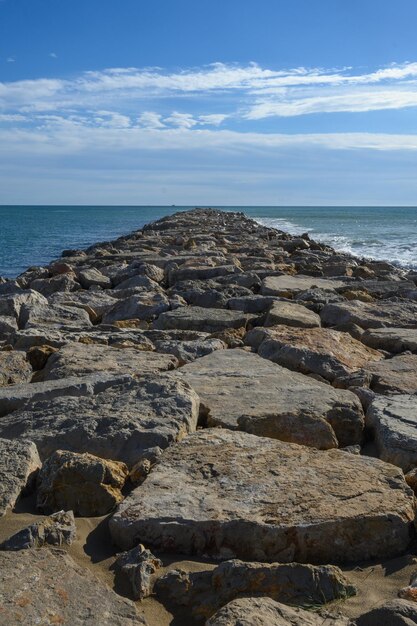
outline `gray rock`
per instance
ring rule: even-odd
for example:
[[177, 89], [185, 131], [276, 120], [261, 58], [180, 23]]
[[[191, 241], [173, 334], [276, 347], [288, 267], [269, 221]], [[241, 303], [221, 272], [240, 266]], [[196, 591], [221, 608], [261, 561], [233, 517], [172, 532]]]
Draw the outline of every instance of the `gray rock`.
[[320, 316], [301, 305], [289, 302], [282, 302], [276, 301], [271, 307], [266, 318], [265, 325], [267, 327], [281, 324], [293, 327], [312, 328], [321, 326]]
[[47, 327], [59, 330], [64, 329], [81, 329], [91, 327], [91, 322], [88, 313], [84, 310], [79, 308], [67, 307], [58, 305], [52, 306], [47, 303], [38, 305], [22, 305], [19, 324], [22, 329], [36, 328], [40, 326]]
[[12, 385], [29, 381], [33, 374], [32, 368], [26, 357], [26, 353], [19, 351], [0, 351], [0, 386]]
[[384, 356], [379, 352], [365, 346], [347, 333], [325, 328], [300, 329], [283, 326], [278, 326], [270, 328], [257, 327], [247, 333], [245, 343], [255, 349], [259, 355], [287, 368], [306, 374], [315, 374], [330, 382], [349, 376], [356, 370], [367, 366], [370, 362], [381, 360]]
[[199, 395], [209, 425], [242, 430], [261, 436], [270, 437], [323, 449], [360, 443], [364, 424], [363, 412], [359, 401], [355, 395], [349, 391], [339, 390], [284, 368], [258, 356], [240, 349], [228, 350], [215, 352], [177, 370], [175, 375], [189, 383]]
[[417, 393], [417, 355], [411, 354], [402, 354], [376, 363], [369, 363], [366, 368], [372, 374], [371, 389], [377, 393], [384, 394], [412, 394]]
[[262, 283], [261, 292], [264, 295], [280, 296], [285, 297], [296, 294], [303, 291], [315, 288], [326, 290], [334, 290], [344, 285], [343, 281], [320, 278], [298, 274], [295, 276], [286, 275], [278, 276], [269, 276], [264, 279]]
[[402, 471], [377, 459], [348, 454], [339, 450], [322, 451], [238, 432], [215, 428], [197, 431], [165, 451], [144, 482], [126, 498], [110, 521], [110, 530], [115, 543], [126, 550], [140, 542], [159, 550], [219, 558], [239, 558], [244, 560], [290, 562], [342, 562], [397, 555], [407, 548], [412, 534], [414, 515], [414, 494], [405, 481]]
[[48, 401], [54, 398], [64, 396], [91, 396], [101, 392], [109, 387], [123, 383], [131, 380], [129, 376], [123, 375], [118, 376], [107, 373], [101, 373], [82, 377], [71, 377], [61, 380], [15, 385], [3, 388], [0, 388], [0, 417], [22, 408], [29, 403], [35, 403], [41, 401]]
[[91, 310], [94, 314], [94, 318], [92, 321], [96, 322], [102, 319], [103, 314], [110, 309], [117, 303], [117, 299], [112, 294], [109, 290], [103, 291], [90, 291], [80, 290], [80, 291], [69, 293], [57, 293], [50, 297], [48, 300], [51, 305], [62, 305], [66, 307], [72, 307], [84, 309], [89, 313], [91, 320]]
[[143, 294], [135, 295], [130, 297], [125, 300], [121, 300], [103, 315], [103, 323], [108, 324], [121, 320], [134, 319], [150, 320], [159, 315], [170, 308], [169, 301], [165, 294], [157, 292], [144, 292]]
[[72, 511], [60, 511], [31, 524], [10, 537], [0, 545], [0, 550], [13, 551], [35, 548], [40, 548], [46, 545], [60, 546], [73, 544], [72, 543], [76, 537], [76, 529], [74, 515]]
[[186, 266], [181, 266], [177, 269], [170, 271], [168, 277], [169, 285], [173, 285], [179, 281], [192, 280], [203, 280], [242, 272], [239, 268], [234, 265], [220, 265], [212, 267], [208, 266], [201, 266], [193, 267], [188, 265]]
[[32, 487], [35, 476], [41, 464], [37, 449], [34, 443], [27, 441], [0, 439], [0, 516], [3, 516], [9, 508], [13, 508], [21, 494]]
[[0, 421], [0, 435], [7, 438], [26, 437], [36, 442], [41, 457], [45, 459], [58, 449], [82, 453], [88, 452], [104, 459], [121, 461], [132, 467], [147, 449], [158, 446], [163, 449], [196, 428], [199, 405], [198, 397], [187, 385], [168, 376], [155, 376], [143, 377], [138, 383], [132, 379], [124, 384], [108, 386], [105, 390], [95, 395], [65, 396], [58, 397], [27, 403], [23, 409], [3, 417]]
[[111, 281], [109, 277], [103, 275], [97, 268], [91, 267], [80, 271], [78, 274], [78, 279], [81, 285], [84, 289], [88, 289], [92, 286], [99, 286], [105, 289], [111, 287]]
[[172, 354], [178, 359], [180, 365], [185, 364], [212, 353], [216, 350], [221, 350], [227, 348], [227, 345], [219, 339], [207, 337], [209, 338], [202, 340], [179, 341], [171, 340], [163, 340], [155, 342], [155, 347], [158, 352]]
[[162, 313], [154, 323], [154, 329], [165, 330], [175, 329], [182, 330], [192, 330], [212, 333], [223, 330], [227, 328], [233, 328], [246, 327], [249, 317], [248, 315], [241, 312], [221, 309], [209, 309], [202, 307], [193, 307], [189, 306], [176, 309], [177, 310]]
[[417, 465], [417, 395], [398, 395], [390, 397], [377, 396], [366, 412], [366, 424], [374, 433], [375, 441], [380, 458], [385, 461], [401, 467], [405, 472]]
[[47, 305], [47, 301], [46, 298], [36, 291], [30, 290], [23, 291], [15, 289], [12, 292], [0, 295], [0, 315], [13, 317], [17, 320], [19, 320], [21, 308], [24, 305], [32, 306], [37, 305]]
[[356, 594], [356, 589], [352, 586], [338, 567], [330, 565], [317, 566], [294, 563], [284, 564], [250, 563], [237, 560], [230, 560], [222, 563], [213, 570], [198, 572], [187, 572], [180, 570], [173, 570], [158, 579], [155, 589], [158, 596], [176, 604], [190, 607], [196, 619], [207, 618], [224, 605], [237, 598], [247, 596], [267, 596], [276, 601], [292, 605], [320, 605], [338, 599], [344, 599]]
[[241, 311], [245, 313], [256, 313], [258, 314], [266, 312], [277, 299], [271, 296], [252, 295], [250, 296], [233, 297], [228, 300], [227, 305], [229, 309]]
[[162, 562], [153, 555], [151, 551], [147, 550], [143, 545], [139, 544], [138, 546], [127, 552], [120, 554], [115, 562], [114, 566], [120, 578], [125, 580], [129, 586], [132, 596], [136, 600], [141, 600], [152, 594], [155, 580], [155, 574], [160, 567], [162, 567]]
[[365, 303], [357, 300], [335, 304], [329, 304], [324, 306], [320, 313], [322, 323], [329, 326], [338, 326], [348, 324], [355, 324], [364, 329], [391, 327], [417, 328], [417, 303], [405, 301], [394, 302], [386, 301], [380, 301], [372, 303]]
[[42, 380], [55, 380], [75, 376], [82, 376], [95, 373], [106, 372], [118, 374], [128, 374], [134, 376], [140, 376], [159, 371], [164, 371], [172, 369], [177, 365], [177, 360], [173, 355], [163, 354], [139, 350], [134, 347], [119, 348], [111, 346], [86, 344], [73, 342], [64, 346], [49, 358], [42, 374]]
[[373, 348], [385, 350], [394, 353], [400, 353], [406, 351], [417, 352], [417, 329], [411, 328], [381, 328], [377, 329], [367, 330], [361, 337], [361, 341], [367, 345]]
[[137, 626], [146, 624], [137, 614], [134, 604], [130, 601], [119, 596], [88, 570], [79, 567], [65, 551], [55, 548], [50, 549], [26, 550], [18, 552], [0, 552], [0, 603], [2, 607], [1, 624], [8, 625], [21, 623], [26, 625], [61, 624], [76, 626], [84, 626], [87, 622], [89, 626]]
[[340, 617], [335, 618], [331, 617], [324, 618], [318, 614], [298, 608], [293, 608], [277, 602], [268, 597], [264, 598], [251, 597], [235, 600], [224, 606], [210, 619], [206, 622], [206, 626], [348, 626], [349, 622], [348, 618]]
[[372, 609], [368, 612], [360, 616], [356, 621], [356, 626], [411, 626], [417, 623], [417, 603], [401, 599], [397, 599]]
[[46, 297], [48, 297], [57, 292], [73, 292], [81, 289], [79, 282], [75, 280], [75, 275], [65, 274], [56, 275], [51, 278], [42, 278], [34, 280], [30, 283], [30, 288], [40, 293]]
[[18, 328], [16, 318], [9, 316], [0, 316], [0, 341], [11, 340], [14, 336]]

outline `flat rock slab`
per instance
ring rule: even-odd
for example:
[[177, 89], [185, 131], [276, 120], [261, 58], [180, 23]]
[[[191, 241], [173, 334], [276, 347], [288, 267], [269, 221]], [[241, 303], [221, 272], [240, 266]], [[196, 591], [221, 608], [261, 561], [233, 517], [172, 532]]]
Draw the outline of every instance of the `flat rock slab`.
[[36, 473], [41, 466], [41, 462], [35, 444], [29, 441], [23, 441], [0, 439], [0, 516], [4, 515], [9, 508], [13, 508], [22, 492], [32, 484]]
[[352, 455], [339, 450], [323, 451], [224, 429], [206, 429], [190, 435], [164, 453], [143, 484], [132, 492], [121, 505], [110, 521], [110, 529], [114, 542], [125, 550], [140, 542], [163, 551], [260, 561], [327, 563], [394, 556], [406, 549], [412, 535], [415, 512], [414, 495], [406, 483], [402, 471], [377, 459]]
[[0, 623], [4, 625], [41, 625], [58, 624], [62, 626], [81, 626], [85, 624], [93, 626], [135, 626], [146, 623], [137, 615], [134, 603], [121, 597], [104, 584], [89, 571], [78, 566], [64, 550], [43, 548], [39, 550], [24, 550], [16, 553], [6, 552], [0, 553]]
[[344, 377], [374, 361], [379, 361], [384, 358], [381, 353], [364, 345], [349, 334], [326, 328], [298, 329], [280, 325], [270, 328], [256, 327], [246, 335], [245, 343], [255, 348], [259, 355], [292, 370], [307, 374], [314, 373], [331, 382], [340, 377]]
[[206, 622], [206, 626], [348, 626], [349, 622], [348, 618], [342, 617], [335, 618], [331, 617], [324, 618], [318, 614], [304, 610], [300, 608], [295, 608], [279, 603], [268, 597], [251, 597], [234, 600], [223, 607], [213, 616]]
[[347, 284], [338, 280], [319, 278], [299, 274], [295, 276], [286, 275], [278, 276], [267, 276], [262, 282], [261, 291], [262, 295], [281, 296], [293, 295], [306, 290], [317, 288], [326, 290], [334, 290]]
[[355, 324], [364, 329], [391, 327], [417, 328], [417, 303], [408, 301], [395, 302], [381, 301], [370, 303], [366, 303], [355, 300], [353, 301], [325, 305], [321, 311], [320, 316], [323, 324], [330, 326], [344, 325], [349, 324]]
[[417, 392], [417, 355], [411, 354], [403, 354], [381, 361], [377, 363], [371, 363], [365, 368], [372, 373], [371, 389], [377, 393], [386, 394], [413, 394]]
[[267, 596], [278, 602], [294, 605], [321, 605], [334, 600], [346, 598], [356, 594], [356, 589], [352, 586], [339, 568], [333, 565], [315, 566], [309, 564], [289, 563], [254, 563], [237, 560], [224, 561], [213, 570], [197, 572], [186, 572], [182, 570], [173, 570], [158, 579], [155, 586], [157, 596], [172, 603], [191, 607], [192, 614], [197, 618], [209, 618], [217, 610], [229, 602], [241, 597], [254, 596]]
[[32, 368], [26, 357], [26, 353], [19, 351], [2, 351], [0, 354], [0, 386], [15, 384], [29, 381], [33, 374]]
[[43, 304], [28, 305], [24, 304], [21, 308], [19, 321], [20, 327], [24, 329], [35, 328], [39, 326], [44, 326], [57, 329], [81, 329], [88, 328], [92, 326], [89, 315], [84, 309], [67, 306]]
[[208, 425], [241, 430], [255, 434], [324, 449], [353, 445], [361, 441], [364, 422], [362, 408], [357, 397], [349, 391], [340, 390], [279, 366], [242, 349], [234, 349], [215, 352], [182, 367], [174, 374], [190, 384], [199, 396], [206, 414]]
[[133, 348], [120, 348], [102, 345], [96, 345], [73, 342], [64, 346], [49, 358], [45, 367], [41, 374], [42, 380], [55, 380], [72, 376], [83, 376], [94, 373], [107, 372], [118, 374], [128, 374], [134, 376], [141, 376], [160, 371], [166, 371], [174, 368], [178, 363], [174, 355], [143, 351]]
[[290, 302], [284, 302], [276, 301], [271, 307], [266, 318], [265, 326], [273, 326], [279, 324], [295, 327], [310, 328], [319, 327], [321, 324], [320, 316], [302, 305]]
[[11, 439], [23, 437], [33, 440], [36, 444], [43, 460], [59, 449], [77, 452], [87, 452], [106, 459], [122, 461], [131, 467], [147, 450], [158, 447], [163, 449], [196, 428], [198, 416], [199, 402], [197, 395], [186, 384], [167, 376], [148, 376], [138, 381], [131, 379], [123, 384], [116, 384], [95, 395], [73, 396], [64, 396], [27, 403], [23, 409], [9, 414], [0, 419], [0, 436]]
[[223, 309], [211, 309], [203, 307], [194, 307], [189, 306], [178, 308], [172, 311], [163, 312], [154, 323], [154, 328], [161, 330], [177, 329], [182, 330], [193, 330], [211, 333], [220, 331], [229, 328], [235, 328], [246, 327], [250, 316], [242, 312]]
[[125, 375], [118, 376], [107, 373], [93, 374], [82, 377], [71, 377], [60, 380], [34, 383], [21, 384], [0, 388], [0, 417], [22, 408], [29, 403], [34, 403], [40, 401], [48, 401], [61, 396], [91, 396], [102, 391], [111, 386], [130, 381], [130, 377]]
[[406, 351], [417, 352], [417, 328], [383, 328], [368, 330], [361, 336], [361, 341], [367, 345], [373, 348], [385, 350], [394, 353], [400, 353]]
[[417, 395], [398, 395], [389, 397], [377, 397], [368, 409], [366, 416], [366, 424], [374, 432], [375, 440], [379, 456], [383, 460], [398, 466], [406, 472], [413, 468], [417, 465]]

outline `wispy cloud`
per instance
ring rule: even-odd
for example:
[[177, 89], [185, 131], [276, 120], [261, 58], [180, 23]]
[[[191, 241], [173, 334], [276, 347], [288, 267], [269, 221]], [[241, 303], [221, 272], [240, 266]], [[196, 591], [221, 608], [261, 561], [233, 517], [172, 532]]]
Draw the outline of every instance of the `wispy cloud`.
[[54, 52], [50, 52], [49, 55], [50, 58], [57, 59], [58, 57], [58, 55]]
[[6, 62], [9, 63], [13, 63], [17, 60], [14, 57], [10, 56], [6, 58]]

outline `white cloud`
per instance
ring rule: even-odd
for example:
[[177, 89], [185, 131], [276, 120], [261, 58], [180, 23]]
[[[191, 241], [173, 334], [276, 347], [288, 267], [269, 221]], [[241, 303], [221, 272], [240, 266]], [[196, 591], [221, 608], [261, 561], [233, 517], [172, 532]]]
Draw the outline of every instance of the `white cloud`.
[[150, 111], [146, 111], [141, 113], [137, 119], [137, 123], [141, 126], [145, 128], [154, 129], [164, 128], [166, 124], [163, 124], [161, 120], [162, 116], [155, 112]]
[[223, 121], [227, 119], [228, 115], [224, 114], [209, 114], [205, 115], [199, 115], [198, 120], [199, 124], [204, 125], [210, 125], [217, 126], [221, 125]]
[[14, 63], [16, 59], [15, 58], [10, 56], [11, 57], [7, 57], [6, 62], [9, 63]]
[[49, 54], [49, 58], [50, 57], [55, 59], [59, 57], [58, 56], [55, 52], [50, 52]]
[[190, 129], [195, 126], [197, 122], [192, 115], [185, 113], [173, 112], [170, 116], [164, 119], [164, 122], [171, 124], [179, 128]]

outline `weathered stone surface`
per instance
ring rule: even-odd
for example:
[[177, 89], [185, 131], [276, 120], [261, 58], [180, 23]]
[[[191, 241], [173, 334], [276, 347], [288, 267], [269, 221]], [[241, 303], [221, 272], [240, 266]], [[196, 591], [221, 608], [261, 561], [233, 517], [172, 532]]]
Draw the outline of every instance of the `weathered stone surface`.
[[82, 453], [89, 452], [102, 458], [121, 461], [132, 467], [148, 448], [159, 447], [163, 449], [196, 428], [198, 415], [199, 401], [197, 395], [185, 384], [170, 377], [157, 375], [141, 378], [140, 382], [124, 377], [130, 382], [109, 386], [97, 395], [69, 396], [61, 396], [28, 403], [24, 408], [0, 419], [0, 436], [9, 438], [26, 437], [36, 442], [41, 458], [46, 458], [59, 449]]
[[341, 377], [348, 376], [357, 369], [365, 367], [369, 362], [381, 360], [384, 356], [379, 352], [367, 347], [346, 333], [324, 328], [300, 329], [283, 326], [269, 328], [256, 327], [245, 336], [245, 343], [255, 348], [259, 355], [292, 370], [307, 374], [316, 374], [331, 382]]
[[14, 317], [17, 321], [19, 318], [21, 309], [24, 304], [29, 306], [40, 305], [47, 305], [47, 301], [46, 298], [36, 291], [30, 290], [25, 291], [16, 289], [14, 291], [0, 295], [0, 315]]
[[103, 291], [81, 290], [76, 292], [66, 293], [59, 292], [47, 299], [51, 305], [61, 305], [67, 307], [71, 307], [80, 308], [86, 310], [89, 315], [92, 322], [96, 323], [102, 319], [103, 314], [117, 304], [118, 300], [114, 296], [112, 291], [107, 290]]
[[141, 600], [152, 594], [155, 577], [154, 575], [163, 563], [158, 559], [148, 550], [143, 545], [139, 544], [138, 546], [129, 551], [119, 555], [114, 565], [119, 577], [126, 580], [130, 588], [132, 596], [135, 600]]
[[13, 508], [21, 493], [32, 486], [35, 475], [41, 465], [40, 459], [35, 444], [29, 441], [21, 441], [4, 439], [0, 439], [0, 516], [4, 515], [9, 508]]
[[[409, 585], [399, 590], [398, 597], [403, 599], [408, 600], [415, 602], [417, 601], [417, 572], [413, 572], [410, 578]], [[417, 618], [417, 611], [416, 616]]]
[[197, 340], [183, 341], [177, 340], [155, 341], [155, 347], [157, 352], [172, 354], [177, 358], [180, 365], [187, 363], [212, 353], [216, 350], [221, 350], [227, 348], [226, 343], [219, 339], [209, 337], [203, 340]]
[[0, 604], [2, 608], [0, 623], [4, 625], [46, 625], [59, 624], [63, 626], [82, 626], [87, 623], [91, 626], [137, 626], [146, 624], [137, 614], [134, 604], [130, 601], [119, 596], [87, 570], [79, 567], [65, 551], [54, 548], [37, 550], [24, 550], [16, 553], [4, 552], [0, 553]]
[[154, 328], [161, 330], [177, 329], [182, 330], [193, 330], [212, 333], [229, 328], [233, 328], [246, 327], [249, 318], [248, 315], [241, 312], [222, 309], [211, 309], [193, 306], [195, 307], [183, 307], [175, 310], [162, 313], [154, 323]]
[[403, 354], [375, 363], [369, 364], [366, 369], [372, 373], [371, 389], [377, 393], [386, 394], [413, 394], [417, 392], [417, 355], [411, 354]]
[[300, 608], [293, 608], [277, 602], [270, 598], [249, 597], [232, 601], [223, 607], [210, 619], [206, 622], [206, 626], [348, 626], [349, 620], [343, 617], [334, 618], [330, 617], [325, 618], [312, 612], [307, 611]]
[[385, 350], [394, 353], [400, 353], [406, 351], [417, 352], [417, 329], [411, 328], [381, 328], [377, 329], [367, 330], [361, 337], [361, 341], [367, 345], [373, 348]]
[[57, 351], [57, 348], [47, 345], [40, 346], [34, 346], [29, 349], [27, 353], [27, 358], [33, 370], [37, 371], [44, 368], [49, 357]]
[[56, 397], [65, 396], [91, 396], [101, 392], [109, 387], [132, 380], [129, 376], [123, 375], [117, 375], [106, 373], [101, 373], [80, 377], [71, 377], [61, 380], [16, 385], [0, 388], [0, 417], [6, 415], [23, 407], [28, 403], [34, 403], [40, 401], [48, 401]]
[[111, 288], [111, 282], [110, 278], [102, 274], [97, 268], [91, 267], [83, 270], [78, 273], [78, 279], [81, 285], [84, 289], [88, 289], [92, 286], [99, 286], [103, 288]]
[[76, 515], [87, 516], [96, 516], [105, 515], [123, 500], [121, 490], [125, 483], [128, 473], [128, 468], [124, 463], [113, 461], [105, 460], [90, 454], [79, 454], [67, 451], [57, 450], [44, 462], [37, 479], [37, 507], [46, 512], [53, 512], [61, 510], [72, 510]]
[[380, 606], [372, 609], [368, 612], [360, 616], [356, 621], [356, 626], [411, 626], [417, 623], [417, 603], [400, 599], [394, 600]]
[[267, 311], [275, 301], [275, 298], [270, 296], [254, 295], [247, 295], [249, 296], [233, 297], [228, 300], [227, 305], [229, 309], [241, 311], [245, 313], [255, 313], [259, 314]]
[[58, 330], [66, 328], [73, 329], [81, 329], [91, 327], [91, 323], [89, 315], [85, 310], [78, 308], [55, 305], [53, 306], [48, 304], [42, 305], [34, 305], [29, 306], [24, 304], [21, 309], [19, 322], [21, 327], [25, 329], [36, 328], [39, 326], [44, 326], [57, 329]]
[[169, 285], [172, 285], [179, 281], [191, 280], [208, 279], [224, 276], [241, 272], [239, 268], [234, 265], [229, 265], [225, 266], [219, 265], [213, 267], [207, 266], [200, 266], [194, 267], [185, 265], [170, 271], [168, 277]]
[[11, 340], [14, 336], [18, 328], [16, 318], [9, 316], [0, 316], [0, 341]]
[[265, 436], [324, 449], [355, 444], [361, 442], [364, 418], [360, 402], [354, 394], [348, 391], [338, 390], [297, 373], [292, 372], [256, 355], [239, 349], [214, 352], [177, 370], [176, 375], [188, 382], [198, 392], [209, 425], [242, 430], [261, 436]]
[[70, 272], [57, 275], [51, 278], [42, 278], [33, 280], [30, 284], [31, 289], [36, 291], [47, 297], [57, 292], [72, 292], [82, 289], [74, 274]]
[[0, 545], [0, 550], [15, 551], [34, 548], [40, 548], [46, 545], [52, 545], [57, 546], [70, 545], [76, 537], [76, 529], [73, 511], [60, 511], [39, 521], [33, 523], [16, 533], [1, 544]]
[[366, 415], [366, 425], [374, 432], [375, 440], [379, 456], [383, 460], [398, 466], [407, 471], [417, 465], [417, 395], [397, 395], [390, 397], [377, 397], [368, 409]]
[[181, 570], [173, 570], [158, 579], [155, 588], [157, 595], [173, 603], [190, 607], [195, 618], [208, 618], [218, 609], [236, 598], [247, 596], [267, 596], [276, 601], [292, 605], [319, 605], [338, 599], [343, 599], [356, 594], [356, 589], [349, 582], [338, 567], [329, 565], [315, 566], [295, 563], [283, 564], [250, 563], [237, 560], [230, 560], [222, 563], [212, 571], [194, 572], [187, 573]]
[[350, 301], [336, 304], [329, 304], [324, 306], [320, 313], [322, 323], [331, 326], [337, 326], [354, 323], [364, 329], [391, 327], [417, 328], [417, 303], [406, 301], [394, 302], [384, 301], [380, 301], [372, 303], [365, 303], [358, 301]]
[[121, 300], [103, 315], [103, 323], [108, 324], [119, 320], [134, 319], [149, 320], [153, 319], [162, 313], [170, 309], [169, 301], [166, 295], [158, 292], [154, 293], [150, 292], [134, 295], [126, 299]]
[[280, 324], [295, 327], [310, 328], [319, 327], [321, 324], [320, 316], [299, 304], [288, 302], [284, 302], [276, 301], [271, 307], [265, 321], [265, 326], [273, 326]]
[[42, 373], [42, 380], [54, 380], [74, 376], [82, 376], [103, 371], [120, 374], [127, 374], [135, 376], [140, 376], [160, 371], [172, 370], [177, 364], [177, 360], [173, 355], [142, 351], [133, 347], [119, 348], [110, 346], [87, 344], [74, 342], [66, 345], [50, 357]]
[[29, 381], [33, 374], [32, 368], [26, 357], [26, 353], [19, 351], [0, 351], [0, 386], [11, 385]]
[[311, 276], [305, 276], [300, 274], [295, 276], [284, 275], [280, 276], [269, 276], [264, 279], [262, 283], [261, 292], [263, 295], [267, 295], [287, 297], [309, 289], [317, 288], [327, 290], [334, 290], [344, 285], [343, 281], [329, 279], [319, 278]]
[[377, 459], [357, 456], [337, 450], [323, 451], [224, 429], [208, 429], [192, 434], [166, 451], [145, 480], [121, 505], [110, 521], [110, 529], [114, 542], [125, 550], [139, 542], [164, 551], [248, 560], [290, 562], [340, 562], [392, 556], [404, 550], [410, 541], [415, 513], [414, 494], [405, 481], [402, 471]]

